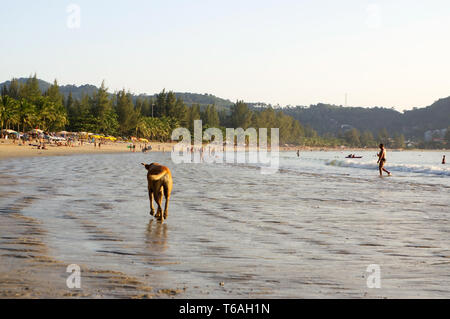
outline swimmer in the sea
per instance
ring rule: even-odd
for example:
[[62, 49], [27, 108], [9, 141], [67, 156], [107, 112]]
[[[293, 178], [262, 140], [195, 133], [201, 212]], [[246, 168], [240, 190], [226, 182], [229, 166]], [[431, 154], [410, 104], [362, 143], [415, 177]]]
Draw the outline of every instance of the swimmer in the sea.
[[389, 177], [392, 174], [387, 170], [384, 167], [386, 160], [386, 149], [385, 149], [383, 144], [380, 144], [379, 146], [380, 148], [380, 152], [376, 155], [378, 155], [378, 159], [377, 163], [379, 164], [379, 168], [380, 176], [384, 175], [383, 174], [383, 171], [387, 173]]

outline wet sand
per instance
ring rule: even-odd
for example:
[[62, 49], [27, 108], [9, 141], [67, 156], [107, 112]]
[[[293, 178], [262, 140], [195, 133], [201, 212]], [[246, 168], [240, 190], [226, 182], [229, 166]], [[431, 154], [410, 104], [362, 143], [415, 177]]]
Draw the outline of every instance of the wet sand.
[[[67, 278], [70, 274], [66, 272], [68, 264], [49, 255], [49, 249], [45, 242], [47, 232], [42, 226], [42, 222], [36, 219], [25, 216], [20, 212], [33, 202], [33, 197], [24, 197], [16, 202], [0, 210], [0, 249], [1, 253], [0, 266], [0, 298], [119, 298], [167, 298], [179, 294], [182, 290], [169, 288], [156, 290], [136, 278], [118, 271], [92, 268], [87, 265], [79, 265], [82, 270], [82, 289], [68, 289], [66, 283]], [[2, 186], [12, 181], [1, 173], [0, 178]], [[0, 199], [12, 195], [4, 193], [0, 195]]]
[[[3, 143], [0, 142], [0, 160], [2, 159], [26, 157], [35, 157], [58, 156], [66, 156], [80, 154], [107, 154], [131, 152], [127, 147], [128, 144], [124, 143], [110, 143], [102, 145], [100, 148], [94, 146], [94, 144], [85, 144], [82, 146], [73, 146], [75, 147], [61, 146], [47, 145], [48, 150], [42, 150], [38, 149], [34, 146], [13, 144], [2, 139]], [[154, 142], [147, 144], [152, 146], [152, 150], [157, 152], [170, 151], [174, 144], [168, 143], [163, 143]], [[136, 145], [136, 152], [142, 152], [138, 145]]]
[[[0, 161], [0, 298], [249, 298], [440, 298], [450, 296], [448, 236], [448, 189], [445, 176], [413, 180], [406, 175], [380, 179], [375, 170], [364, 176], [353, 168], [321, 166], [313, 160], [322, 153], [312, 154], [311, 164], [317, 165], [317, 172], [302, 172], [287, 168], [274, 175], [261, 175], [256, 167], [231, 164], [174, 164], [170, 162], [170, 154], [160, 152], [144, 154], [108, 154], [39, 158], [22, 158]], [[139, 163], [145, 161], [167, 163], [171, 168], [175, 183], [168, 219], [162, 224], [149, 216], [148, 196], [146, 190], [146, 172]], [[82, 290], [71, 290], [66, 287], [66, 266], [77, 263], [82, 269]], [[371, 264], [380, 264], [382, 271], [382, 289], [368, 289], [366, 267]], [[286, 163], [301, 163], [300, 169], [306, 165], [291, 154]], [[398, 154], [410, 158], [410, 154]]]
[[[67, 264], [49, 255], [49, 250], [43, 239], [47, 232], [40, 227], [41, 222], [33, 218], [22, 215], [21, 210], [33, 202], [33, 197], [24, 197], [14, 204], [0, 210], [0, 250], [7, 253], [1, 254], [0, 267], [0, 298], [65, 298], [69, 297], [82, 298], [149, 298], [174, 296], [180, 293], [179, 289], [168, 288], [155, 290], [134, 278], [117, 271], [92, 269], [81, 264], [83, 271], [83, 285], [82, 290], [68, 290], [65, 281], [70, 274], [66, 272]], [[102, 145], [100, 149], [92, 144], [72, 147], [60, 146], [48, 146], [48, 150], [40, 150], [35, 147], [24, 145], [20, 146], [4, 140], [0, 145], [0, 160], [16, 159], [25, 158], [81, 155], [85, 154], [94, 155], [131, 152], [126, 143], [113, 143]], [[169, 143], [149, 143], [155, 152], [169, 151], [173, 146]], [[0, 172], [0, 186], [13, 186], [20, 182], [8, 179], [4, 172]], [[14, 191], [0, 193], [0, 204], [4, 198], [14, 193]], [[138, 144], [135, 152], [140, 152]]]

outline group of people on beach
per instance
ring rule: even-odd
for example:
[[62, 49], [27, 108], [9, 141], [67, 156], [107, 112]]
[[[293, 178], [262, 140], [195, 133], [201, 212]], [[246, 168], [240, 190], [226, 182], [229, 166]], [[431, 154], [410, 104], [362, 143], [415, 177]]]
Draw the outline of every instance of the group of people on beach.
[[143, 148], [142, 145], [140, 145], [141, 149], [142, 152], [145, 153], [152, 150], [152, 149], [151, 145], [149, 145], [145, 144]]
[[94, 140], [94, 147], [95, 149], [98, 145], [99, 150], [101, 148], [102, 142], [103, 141], [99, 141], [97, 144], [97, 141]]

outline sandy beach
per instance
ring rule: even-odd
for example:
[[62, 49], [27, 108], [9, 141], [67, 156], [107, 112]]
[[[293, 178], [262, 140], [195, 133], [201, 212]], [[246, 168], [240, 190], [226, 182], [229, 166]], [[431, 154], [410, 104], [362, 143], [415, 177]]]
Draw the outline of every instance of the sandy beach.
[[[164, 297], [177, 293], [177, 289], [155, 290], [138, 280], [118, 271], [93, 269], [84, 265], [80, 265], [83, 269], [83, 290], [68, 290], [65, 282], [68, 275], [67, 271], [67, 264], [50, 256], [48, 247], [43, 240], [47, 232], [40, 226], [40, 222], [36, 219], [23, 216], [18, 210], [7, 214], [0, 214], [0, 231], [2, 235], [9, 234], [0, 238], [0, 245], [6, 253], [1, 255], [0, 270], [0, 298], [121, 298], [151, 298], [159, 296]], [[25, 200], [17, 205], [24, 207], [30, 203]], [[20, 208], [10, 207], [13, 211]]]
[[[0, 139], [0, 160], [10, 158], [35, 157], [60, 156], [66, 156], [78, 154], [108, 154], [130, 152], [130, 150], [127, 143], [112, 143], [104, 144], [99, 148], [94, 146], [94, 144], [85, 144], [82, 146], [72, 146], [74, 147], [62, 146], [48, 145], [46, 150], [39, 149], [35, 146], [13, 144], [11, 141]], [[285, 152], [301, 150], [299, 152], [314, 151], [363, 151], [372, 150], [377, 151], [377, 149], [337, 147], [332, 148], [328, 147], [291, 146], [280, 146], [279, 151]], [[176, 143], [151, 142], [147, 144], [152, 147], [152, 152], [170, 152]], [[135, 152], [141, 152], [139, 144], [137, 144]]]
[[[341, 204], [335, 200], [345, 196], [339, 191], [325, 201], [329, 208], [322, 210], [323, 199], [315, 203], [315, 192], [305, 196], [302, 192], [304, 207], [300, 212], [294, 223], [285, 215], [282, 222], [275, 222], [277, 214], [268, 219], [255, 213], [262, 209], [253, 199], [247, 198], [238, 205], [232, 204], [247, 192], [247, 188], [230, 202], [224, 194], [233, 194], [235, 188], [214, 191], [207, 186], [202, 193], [208, 194], [201, 206], [190, 203], [190, 198], [200, 195], [193, 190], [200, 186], [191, 184], [191, 173], [203, 177], [203, 185], [210, 185], [211, 177], [217, 175], [216, 186], [230, 178], [228, 169], [219, 166], [196, 168], [171, 165], [178, 180], [175, 200], [172, 204], [174, 215], [164, 224], [155, 222], [147, 216], [147, 201], [145, 175], [138, 163], [151, 159], [164, 163], [170, 163], [170, 152], [175, 144], [151, 142], [152, 152], [143, 155], [139, 143], [133, 155], [126, 143], [111, 143], [102, 145], [100, 149], [91, 144], [75, 147], [47, 145], [47, 151], [28, 145], [18, 145], [1, 139], [0, 144], [0, 204], [0, 298], [196, 298], [234, 296], [267, 297], [310, 297], [331, 296], [336, 291], [347, 297], [433, 297], [447, 295], [447, 290], [442, 294], [434, 286], [430, 293], [424, 286], [420, 294], [412, 295], [406, 291], [399, 291], [392, 285], [382, 292], [373, 294], [363, 288], [364, 280], [348, 281], [344, 272], [336, 280], [321, 272], [316, 260], [334, 259], [338, 268], [348, 262], [353, 263], [352, 276], [362, 269], [365, 265], [345, 257], [350, 254], [360, 254], [364, 259], [379, 258], [381, 251], [362, 249], [380, 233], [367, 238], [362, 233], [346, 250], [335, 243], [335, 237], [350, 238], [349, 225], [340, 221], [330, 211], [339, 211]], [[284, 145], [279, 148], [288, 170], [278, 176], [276, 186], [292, 182], [289, 173], [298, 157], [293, 153], [300, 149], [303, 169], [308, 169], [322, 153], [331, 152], [340, 158], [351, 152], [362, 152], [368, 159], [376, 149], [307, 147]], [[299, 189], [314, 182], [324, 185], [342, 183], [340, 175], [331, 178], [321, 172], [328, 166], [334, 170], [351, 169], [352, 163], [330, 161], [312, 175], [294, 175]], [[305, 226], [316, 214], [324, 214], [340, 223], [340, 230], [330, 238], [316, 235], [316, 231], [331, 229], [329, 225]], [[227, 243], [236, 226], [244, 229], [240, 236], [248, 240], [249, 234], [259, 240], [261, 247], [248, 250], [244, 256], [240, 251], [240, 243]], [[82, 268], [82, 289], [67, 289], [67, 267], [74, 262]], [[308, 275], [323, 279], [302, 278], [295, 284], [285, 278], [300, 274], [290, 260], [293, 251], [312, 261], [299, 260], [295, 261], [308, 269]], [[177, 227], [191, 224], [189, 214], [203, 214], [203, 234], [213, 230], [207, 237], [197, 238], [197, 223], [181, 231]], [[254, 181], [254, 168], [247, 167], [248, 172], [233, 172], [255, 187], [259, 188], [266, 183]], [[277, 260], [282, 270], [280, 276], [271, 275], [271, 264], [260, 258], [267, 253], [272, 250], [270, 260]], [[259, 281], [243, 270], [257, 260], [265, 265], [257, 276]], [[401, 276], [406, 269], [397, 270], [398, 261], [389, 257], [382, 258], [391, 273]], [[198, 254], [217, 264], [224, 263], [234, 271], [225, 275], [226, 270], [211, 269]], [[432, 287], [440, 279], [441, 269], [424, 267], [421, 272], [433, 278]], [[279, 251], [271, 246], [284, 241], [286, 234], [294, 235], [295, 241]], [[351, 201], [350, 212], [359, 212], [361, 195], [359, 191]], [[266, 215], [283, 209], [273, 199], [267, 202]], [[273, 230], [275, 239], [267, 242], [264, 234], [253, 233], [261, 228]], [[422, 262], [440, 264], [440, 260], [432, 255], [440, 246], [430, 246], [433, 251]], [[429, 247], [421, 238], [418, 243], [403, 243], [400, 235], [397, 244], [405, 249], [411, 245]], [[311, 237], [291, 233], [292, 227], [304, 230], [313, 227]], [[362, 225], [370, 227], [371, 214], [367, 218], [353, 222], [356, 229]], [[293, 207], [302, 203], [295, 200], [298, 193], [284, 199]], [[188, 241], [195, 248], [192, 255], [186, 254], [183, 245]], [[439, 230], [432, 228], [427, 236], [437, 239]], [[123, 185], [117, 188], [112, 187], [114, 178], [120, 178]], [[118, 195], [117, 189], [133, 189], [133, 193]], [[368, 193], [365, 208], [375, 205]], [[447, 203], [441, 202], [434, 211], [439, 214]], [[114, 220], [115, 210], [126, 217]], [[81, 249], [70, 242], [70, 238], [86, 248]], [[401, 212], [402, 203], [394, 207], [395, 213]], [[236, 217], [243, 211], [252, 218]], [[268, 192], [264, 188], [249, 197]], [[227, 283], [225, 290], [217, 284], [223, 281]], [[356, 216], [349, 214], [344, 220], [353, 220]], [[314, 257], [304, 256], [304, 248]], [[344, 184], [352, 185], [355, 181], [347, 180]], [[80, 158], [91, 159], [80, 164]], [[217, 228], [215, 219], [222, 220]], [[370, 187], [379, 186], [369, 181]], [[214, 240], [219, 233], [223, 238]], [[409, 219], [417, 216], [404, 215]]]
[[[13, 144], [10, 141], [0, 140], [0, 160], [10, 158], [33, 157], [60, 156], [65, 156], [79, 154], [109, 154], [116, 153], [131, 152], [127, 143], [114, 143], [104, 144], [99, 148], [94, 146], [94, 144], [85, 144], [82, 146], [72, 146], [74, 147], [63, 146], [47, 145], [48, 149], [44, 150], [39, 149], [35, 146]], [[152, 151], [160, 152], [170, 151], [174, 144], [166, 143], [153, 142], [148, 144], [152, 146]], [[135, 152], [141, 152], [141, 150], [137, 143]]]
[[[447, 271], [449, 254], [445, 235], [450, 230], [447, 218], [450, 170], [437, 164], [441, 155], [434, 152], [389, 152], [389, 168], [394, 171], [394, 178], [378, 178], [373, 152], [364, 152], [362, 161], [345, 159], [346, 152], [305, 152], [299, 160], [294, 152], [280, 153], [281, 169], [279, 174], [263, 176], [253, 164], [173, 164], [168, 152], [125, 153], [52, 157], [26, 157], [0, 161], [0, 298], [317, 298], [436, 298], [449, 296]], [[139, 163], [150, 160], [170, 165], [175, 181], [168, 219], [162, 224], [150, 217], [145, 171]], [[382, 289], [369, 289], [366, 285], [369, 264], [379, 264], [382, 270]], [[77, 264], [81, 269], [81, 289], [70, 289], [66, 286], [67, 266]], [[379, 201], [379, 195], [388, 199], [389, 205]]]

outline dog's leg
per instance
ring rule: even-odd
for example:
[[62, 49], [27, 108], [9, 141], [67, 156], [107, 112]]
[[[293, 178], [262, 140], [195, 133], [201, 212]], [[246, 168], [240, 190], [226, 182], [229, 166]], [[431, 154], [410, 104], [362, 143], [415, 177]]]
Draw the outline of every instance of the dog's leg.
[[153, 193], [151, 189], [149, 187], [148, 194], [149, 192], [150, 208], [150, 215], [153, 216], [155, 215], [155, 212], [153, 202]]
[[158, 206], [157, 211], [156, 217], [162, 221], [164, 220], [163, 214], [162, 211], [162, 203], [163, 193], [161, 187], [158, 192], [155, 195], [156, 201]]
[[168, 208], [170, 197], [170, 190], [168, 186], [166, 185], [164, 185], [164, 191], [165, 201], [164, 218], [167, 219], [168, 217]]

